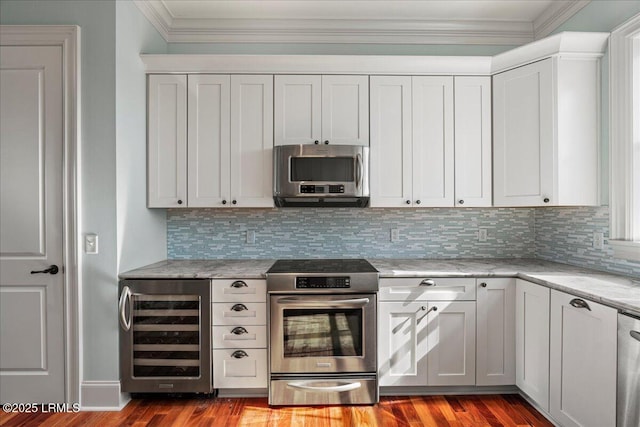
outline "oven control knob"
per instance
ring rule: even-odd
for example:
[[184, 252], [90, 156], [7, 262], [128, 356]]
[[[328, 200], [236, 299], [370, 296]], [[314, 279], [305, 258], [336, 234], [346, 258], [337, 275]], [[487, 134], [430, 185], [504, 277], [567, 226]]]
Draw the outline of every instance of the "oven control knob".
[[241, 303], [237, 304], [236, 304], [231, 307], [231, 310], [237, 312], [249, 310], [248, 309], [244, 304], [239, 304]]

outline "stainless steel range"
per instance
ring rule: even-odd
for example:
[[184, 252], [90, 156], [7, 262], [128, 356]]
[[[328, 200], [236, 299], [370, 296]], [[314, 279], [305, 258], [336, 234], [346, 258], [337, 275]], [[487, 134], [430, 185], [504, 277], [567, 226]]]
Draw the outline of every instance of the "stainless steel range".
[[328, 260], [278, 260], [267, 273], [267, 288], [270, 304], [270, 323], [269, 328], [270, 366], [269, 405], [375, 404], [378, 400], [376, 335], [378, 272], [370, 263], [362, 259], [332, 259]]

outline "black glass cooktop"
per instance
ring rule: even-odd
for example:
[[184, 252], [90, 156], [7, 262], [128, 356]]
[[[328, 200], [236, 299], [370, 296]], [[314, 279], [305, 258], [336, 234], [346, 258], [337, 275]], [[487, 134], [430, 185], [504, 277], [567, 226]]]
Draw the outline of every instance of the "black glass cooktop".
[[288, 259], [286, 260], [279, 260], [274, 263], [272, 267], [268, 270], [267, 274], [282, 273], [288, 274], [295, 273], [322, 273], [326, 274], [337, 273], [341, 274], [360, 273], [377, 273], [377, 271], [366, 259]]

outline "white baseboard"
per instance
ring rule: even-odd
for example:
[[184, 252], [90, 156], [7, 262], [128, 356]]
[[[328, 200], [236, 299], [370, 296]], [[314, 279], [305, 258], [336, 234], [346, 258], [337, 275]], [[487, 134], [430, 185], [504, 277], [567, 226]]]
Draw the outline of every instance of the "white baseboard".
[[122, 393], [120, 389], [120, 381], [83, 381], [81, 385], [81, 411], [118, 411], [122, 410], [130, 400], [130, 395], [127, 393]]

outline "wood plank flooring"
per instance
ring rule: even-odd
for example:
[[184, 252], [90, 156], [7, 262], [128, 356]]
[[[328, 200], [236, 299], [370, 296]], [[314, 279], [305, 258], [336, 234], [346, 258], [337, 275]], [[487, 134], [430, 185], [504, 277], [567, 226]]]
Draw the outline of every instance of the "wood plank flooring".
[[292, 407], [269, 408], [266, 398], [231, 399], [227, 398], [175, 398], [133, 399], [121, 412], [40, 413], [32, 414], [0, 413], [0, 426], [12, 427], [23, 426], [75, 427], [96, 426], [103, 427], [130, 426], [135, 427], [154, 426], [225, 426], [325, 427], [344, 426], [416, 427], [420, 426], [449, 427], [553, 426], [546, 419], [518, 395], [485, 395], [481, 396], [442, 396], [382, 397], [379, 404], [372, 406]]

